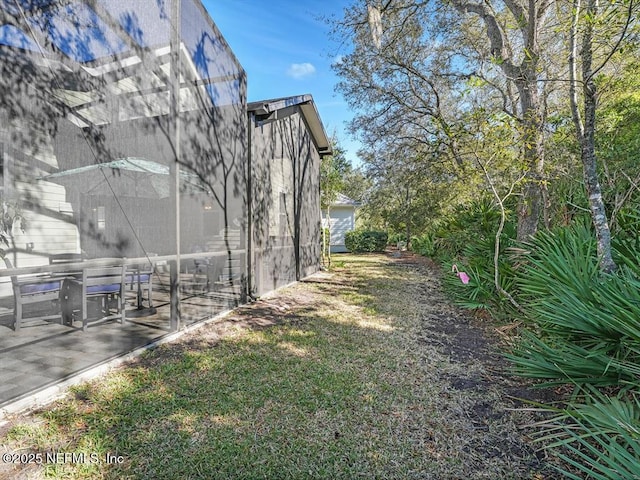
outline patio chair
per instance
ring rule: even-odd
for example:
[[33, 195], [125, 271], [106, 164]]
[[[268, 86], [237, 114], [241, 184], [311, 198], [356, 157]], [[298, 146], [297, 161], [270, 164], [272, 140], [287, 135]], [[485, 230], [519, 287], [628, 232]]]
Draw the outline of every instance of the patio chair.
[[[13, 275], [11, 278], [14, 296], [15, 307], [14, 308], [14, 331], [17, 332], [20, 330], [23, 320], [47, 320], [56, 319], [63, 320], [58, 303], [62, 280], [63, 279], [49, 276], [36, 276], [32, 275], [18, 276]], [[24, 305], [49, 302], [51, 307], [47, 312], [24, 318]], [[9, 258], [4, 257], [4, 263], [8, 269], [14, 268]], [[55, 310], [55, 314], [51, 312]]]
[[137, 308], [142, 309], [142, 302], [145, 296], [144, 293], [146, 290], [146, 298], [149, 308], [153, 308], [153, 298], [152, 300], [153, 288], [152, 281], [154, 272], [152, 264], [149, 263], [145, 265], [126, 272], [125, 283], [131, 290], [137, 289]]
[[82, 322], [82, 329], [86, 332], [90, 318], [89, 309], [91, 299], [99, 302], [100, 316], [90, 320], [99, 320], [120, 319], [121, 325], [125, 324], [125, 265], [117, 267], [99, 267], [83, 269], [82, 279], [68, 279], [62, 287], [61, 298], [63, 302], [63, 315], [73, 317], [73, 311], [77, 309]]
[[184, 271], [184, 275], [181, 275], [180, 283], [181, 287], [186, 293], [193, 294], [198, 294], [205, 293], [208, 288], [207, 267], [209, 263], [208, 259], [204, 258], [186, 260], [181, 262], [181, 266]]

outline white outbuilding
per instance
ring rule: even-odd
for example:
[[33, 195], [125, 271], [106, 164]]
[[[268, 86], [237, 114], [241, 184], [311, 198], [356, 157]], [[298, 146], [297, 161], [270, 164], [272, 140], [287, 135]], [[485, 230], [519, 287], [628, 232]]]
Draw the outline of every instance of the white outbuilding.
[[322, 213], [322, 224], [324, 228], [330, 228], [331, 235], [330, 238], [330, 251], [333, 253], [343, 253], [348, 251], [345, 245], [345, 234], [355, 229], [356, 214], [356, 210], [360, 205], [359, 203], [345, 195], [339, 193], [336, 199], [331, 205], [328, 214], [326, 209]]

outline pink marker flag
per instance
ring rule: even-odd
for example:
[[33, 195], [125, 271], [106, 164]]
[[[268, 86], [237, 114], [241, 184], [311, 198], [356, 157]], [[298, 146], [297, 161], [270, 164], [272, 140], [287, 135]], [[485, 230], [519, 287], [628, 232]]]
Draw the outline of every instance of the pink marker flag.
[[468, 284], [470, 277], [465, 273], [467, 272], [460, 272], [457, 274], [463, 284]]
[[467, 272], [459, 272], [456, 264], [452, 264], [452, 272], [456, 273], [456, 274], [462, 282], [465, 285], [469, 283], [470, 279], [470, 277], [465, 273]]

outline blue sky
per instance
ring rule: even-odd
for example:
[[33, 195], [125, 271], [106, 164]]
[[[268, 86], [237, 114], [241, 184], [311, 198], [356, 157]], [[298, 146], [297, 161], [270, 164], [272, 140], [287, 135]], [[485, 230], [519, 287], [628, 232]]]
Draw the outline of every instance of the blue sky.
[[327, 133], [331, 136], [335, 131], [343, 148], [347, 149], [347, 158], [357, 164], [356, 151], [360, 145], [347, 134], [345, 123], [353, 117], [342, 97], [333, 90], [338, 80], [330, 66], [336, 55], [340, 54], [338, 46], [329, 39], [329, 28], [319, 16], [328, 17], [333, 14], [340, 18], [345, 7], [349, 5], [349, 0], [328, 0], [321, 2], [308, 2], [297, 0], [203, 0], [204, 5], [247, 73], [248, 81], [248, 101], [254, 101], [310, 93], [313, 97]]

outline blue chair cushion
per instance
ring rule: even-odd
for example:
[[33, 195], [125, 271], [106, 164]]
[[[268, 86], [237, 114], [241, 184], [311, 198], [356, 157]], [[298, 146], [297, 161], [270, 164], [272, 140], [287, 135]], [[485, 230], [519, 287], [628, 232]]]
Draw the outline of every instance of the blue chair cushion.
[[127, 275], [126, 278], [125, 283], [129, 284], [130, 283], [148, 283], [150, 278], [150, 274], [142, 274], [140, 275]]
[[118, 282], [118, 284], [100, 285], [88, 286], [86, 290], [87, 294], [100, 294], [115, 293], [120, 291], [121, 286]]
[[60, 290], [61, 281], [55, 281], [51, 282], [20, 285], [20, 293], [23, 295], [54, 292], [55, 291]]

